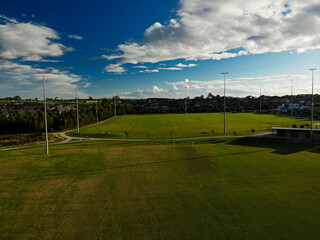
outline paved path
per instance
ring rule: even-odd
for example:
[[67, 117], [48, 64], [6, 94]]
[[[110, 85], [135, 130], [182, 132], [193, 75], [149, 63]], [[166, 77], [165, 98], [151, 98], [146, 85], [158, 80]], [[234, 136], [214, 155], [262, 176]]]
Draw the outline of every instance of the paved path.
[[[73, 130], [70, 130], [62, 132], [58, 132], [56, 133], [65, 138], [63, 141], [49, 144], [49, 146], [54, 145], [63, 144], [71, 142], [72, 140], [79, 141], [120, 141], [141, 142], [162, 141], [187, 141], [207, 139], [224, 138], [241, 138], [246, 137], [267, 138], [273, 138], [277, 136], [273, 134], [271, 133], [273, 132], [268, 132], [258, 133], [253, 135], [237, 136], [232, 135], [212, 136], [193, 137], [185, 138], [172, 138], [158, 139], [154, 138], [150, 139], [151, 138], [145, 139], [137, 139], [131, 138], [127, 139], [111, 138], [101, 138], [79, 137], [70, 136], [66, 135], [66, 132], [74, 131]], [[14, 150], [19, 149], [35, 147], [41, 146], [45, 146], [45, 144], [36, 144], [34, 145], [24, 146], [12, 148], [8, 148], [0, 149], [0, 151]], [[83, 126], [86, 128], [90, 126], [95, 126], [111, 120], [117, 116], [114, 116], [110, 118], [101, 122], [89, 125]]]
[[[168, 141], [166, 142], [173, 141], [183, 141], [202, 140], [208, 139], [227, 138], [241, 138], [245, 137], [266, 138], [275, 138], [276, 136], [270, 132], [259, 133], [254, 135], [234, 136], [233, 135], [229, 136], [214, 136], [194, 137], [186, 138], [154, 139], [130, 139], [104, 138], [99, 138], [73, 137], [66, 135], [66, 132], [58, 132], [61, 136], [65, 138], [65, 140], [61, 142], [53, 143], [49, 144], [49, 146], [55, 145], [62, 144], [70, 143], [71, 140], [76, 140], [77, 142], [82, 141], [119, 141], [138, 142], [142, 142], [163, 141]], [[23, 146], [19, 147], [11, 148], [0, 149], [0, 151], [4, 151], [21, 149], [35, 147], [41, 146], [45, 146], [45, 144], [39, 144], [35, 145]]]

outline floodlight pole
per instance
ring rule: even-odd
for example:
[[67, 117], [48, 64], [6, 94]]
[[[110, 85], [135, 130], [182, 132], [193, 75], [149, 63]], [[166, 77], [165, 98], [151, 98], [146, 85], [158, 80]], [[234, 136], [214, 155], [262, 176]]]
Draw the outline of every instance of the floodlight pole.
[[79, 135], [79, 114], [78, 107], [79, 109], [78, 100], [78, 85], [76, 82], [76, 100], [77, 114], [77, 132]]
[[[43, 74], [43, 88], [44, 104], [44, 110], [45, 122], [45, 126], [46, 142], [46, 154], [49, 154], [48, 136], [47, 117], [46, 104], [46, 99], [45, 82], [45, 77]], [[36, 68], [47, 69], [50, 67], [40, 66], [36, 66]]]
[[311, 127], [310, 131], [311, 130], [310, 142], [312, 145], [313, 141], [313, 116], [314, 106], [313, 108], [314, 102], [313, 92], [314, 86], [313, 73], [316, 69], [317, 68], [312, 68], [308, 70], [312, 71], [312, 94], [311, 109]]
[[226, 134], [226, 80], [225, 75], [228, 74], [230, 73], [228, 72], [221, 72], [223, 73], [220, 73], [224, 75], [224, 134]]
[[293, 80], [291, 80], [291, 118], [293, 115]]
[[96, 100], [96, 118], [98, 124], [98, 110], [97, 97], [97, 84], [95, 84]]
[[114, 96], [114, 111], [115, 117], [117, 115], [116, 104], [116, 96]]
[[47, 118], [46, 103], [46, 98], [45, 83], [45, 78], [43, 74], [43, 90], [44, 102], [44, 106], [45, 122], [45, 126], [46, 142], [46, 154], [49, 154], [48, 137], [48, 133], [47, 122]]
[[187, 82], [186, 81], [185, 88], [185, 113], [187, 113], [187, 99], [186, 92], [187, 84], [186, 86]]
[[260, 114], [261, 112], [261, 107], [262, 103], [261, 96], [261, 82], [260, 85]]

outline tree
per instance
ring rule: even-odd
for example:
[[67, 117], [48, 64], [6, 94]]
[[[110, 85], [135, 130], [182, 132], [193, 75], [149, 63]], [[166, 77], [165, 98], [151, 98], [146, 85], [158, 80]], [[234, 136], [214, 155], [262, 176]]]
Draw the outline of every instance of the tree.
[[14, 100], [19, 101], [23, 100], [22, 99], [20, 96], [16, 96], [15, 95]]

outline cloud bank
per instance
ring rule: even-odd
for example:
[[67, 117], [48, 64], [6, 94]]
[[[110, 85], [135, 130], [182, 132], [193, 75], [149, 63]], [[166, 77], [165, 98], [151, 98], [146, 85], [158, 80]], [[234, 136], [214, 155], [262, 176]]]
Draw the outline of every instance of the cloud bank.
[[[239, 97], [252, 96], [259, 96], [260, 92], [260, 82], [262, 87], [262, 95], [277, 96], [289, 95], [291, 92], [291, 80], [293, 80], [293, 86], [294, 94], [311, 94], [311, 76], [303, 75], [277, 75], [273, 76], [267, 76], [252, 78], [244, 78], [226, 79], [226, 92], [227, 96]], [[168, 86], [162, 88], [155, 86], [151, 89], [139, 89], [135, 91], [120, 93], [120, 96], [126, 98], [148, 98], [152, 97], [171, 98], [184, 98], [186, 93], [187, 96], [193, 97], [202, 95], [207, 96], [210, 91], [214, 95], [223, 95], [224, 89], [223, 79], [207, 81], [198, 81], [185, 79], [185, 81], [171, 82], [164, 82]], [[320, 91], [320, 84], [315, 81], [314, 90], [316, 91]]]
[[118, 53], [104, 57], [109, 60], [116, 60], [119, 65], [129, 63], [133, 64], [142, 63], [155, 63], [163, 61], [179, 59], [194, 60], [204, 60], [208, 59], [217, 60], [249, 54], [257, 54], [295, 50], [300, 53], [308, 49], [320, 49], [320, 4], [318, 0], [289, 0], [285, 1], [263, 0], [180, 0], [179, 7], [175, 18], [170, 19], [165, 23], [156, 22], [145, 30], [142, 43], [130, 42], [118, 45]]
[[81, 92], [81, 88], [87, 87], [87, 83], [79, 76], [71, 73], [68, 71], [62, 71], [58, 69], [52, 68], [46, 69], [34, 68], [29, 65], [25, 65], [11, 62], [12, 61], [0, 61], [0, 70], [1, 74], [0, 77], [1, 87], [0, 92], [0, 96], [14, 96], [18, 95], [24, 98], [35, 97], [42, 98], [42, 85], [43, 77], [45, 77], [46, 85], [47, 96], [50, 97], [70, 98], [74, 98], [75, 94], [75, 83], [79, 83], [80, 90], [78, 93], [79, 97], [88, 97], [88, 95]]
[[44, 57], [58, 57], [63, 55], [67, 51], [73, 50], [72, 48], [64, 46], [63, 44], [54, 42], [54, 40], [60, 39], [59, 34], [54, 30], [50, 28], [44, 26], [38, 25], [31, 23], [21, 23], [14, 19], [9, 18], [3, 15], [0, 15], [0, 58], [8, 60], [13, 60], [20, 59], [24, 61], [42, 61]]
[[[0, 93], [0, 97], [19, 95], [24, 98], [37, 96], [38, 98], [42, 98], [42, 80], [45, 76], [46, 82], [47, 96], [52, 97], [73, 98], [75, 93], [75, 83], [81, 81], [81, 77], [73, 74], [68, 71], [63, 71], [54, 68], [42, 69], [21, 63], [21, 61], [44, 62], [59, 62], [59, 60], [45, 59], [47, 57], [62, 57], [66, 52], [74, 49], [64, 46], [63, 44], [55, 42], [60, 39], [58, 32], [48, 27], [35, 24], [30, 22], [26, 23], [21, 23], [15, 19], [0, 15], [0, 80], [1, 84]], [[79, 97], [86, 97], [87, 95], [80, 92]], [[70, 35], [74, 38], [81, 36]]]

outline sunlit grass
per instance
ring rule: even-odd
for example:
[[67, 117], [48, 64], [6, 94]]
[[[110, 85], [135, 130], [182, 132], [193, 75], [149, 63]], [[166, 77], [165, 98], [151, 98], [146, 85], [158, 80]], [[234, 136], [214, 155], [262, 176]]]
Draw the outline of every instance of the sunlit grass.
[[320, 232], [319, 224], [320, 210], [320, 168], [319, 147], [302, 146], [242, 139], [213, 139], [213, 140], [189, 142], [176, 142], [175, 147], [172, 143], [90, 142], [51, 146], [49, 156], [44, 154], [44, 147], [40, 147], [4, 152], [0, 152], [0, 239], [238, 239], [318, 239]]

